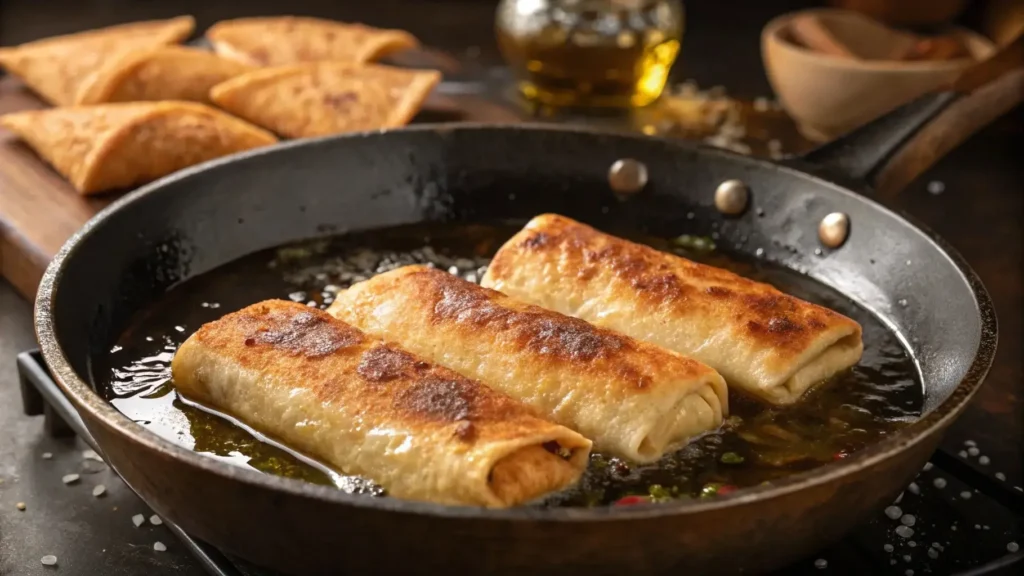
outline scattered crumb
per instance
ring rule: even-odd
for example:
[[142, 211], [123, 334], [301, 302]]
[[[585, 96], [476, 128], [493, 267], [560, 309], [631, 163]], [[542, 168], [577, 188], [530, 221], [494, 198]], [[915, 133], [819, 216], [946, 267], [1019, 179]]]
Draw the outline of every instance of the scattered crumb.
[[1014, 553], [1016, 553], [1019, 549], [1019, 545], [1015, 542], [1011, 542], [1007, 544], [1006, 548], [1009, 552]]
[[151, 524], [155, 525], [159, 525], [163, 524], [162, 519], [157, 515], [155, 514], [151, 516], [149, 520]]
[[25, 511], [27, 507], [25, 503], [23, 502], [19, 502], [16, 504], [16, 508], [20, 511]]
[[897, 506], [891, 506], [886, 508], [884, 512], [890, 519], [895, 520], [899, 519], [902, 515], [902, 510]]
[[998, 473], [995, 473], [995, 478], [1001, 481], [1005, 481], [1006, 479], [1006, 475], [1000, 472], [996, 472]]
[[916, 517], [911, 514], [906, 514], [901, 517], [901, 522], [903, 525], [911, 527], [915, 525], [916, 521]]
[[135, 527], [139, 527], [145, 522], [145, 518], [143, 514], [137, 514], [132, 517], [132, 521], [135, 526]]
[[933, 480], [933, 484], [935, 488], [941, 489], [947, 486], [947, 480], [941, 477], [938, 477]]
[[933, 463], [929, 462], [928, 462], [924, 465], [923, 470], [924, 471], [930, 471], [933, 467]]
[[167, 550], [166, 546], [162, 543], [162, 542], [158, 541], [154, 543], [153, 547], [155, 551], [159, 552], [163, 552]]
[[87, 460], [91, 460], [99, 462], [103, 462], [103, 460], [95, 451], [91, 450], [86, 450], [82, 452], [82, 457]]
[[819, 569], [823, 569], [827, 568], [828, 564], [827, 560], [818, 558], [820, 559], [815, 560], [814, 565], [815, 567]]
[[988, 465], [990, 462], [990, 458], [987, 456], [983, 455], [979, 457], [978, 462], [981, 465]]
[[958, 456], [965, 459], [969, 456], [968, 455], [967, 451], [963, 450], [961, 450], [960, 452], [959, 450]]
[[976, 447], [971, 446], [967, 451], [970, 456], [975, 457], [979, 455], [980, 454], [980, 450]]
[[920, 488], [916, 483], [912, 482], [907, 488], [908, 491], [917, 496], [920, 492]]
[[69, 474], [62, 477], [62, 482], [67, 485], [72, 484], [78, 482], [80, 478], [79, 474]]
[[890, 552], [890, 553], [894, 551], [894, 546], [890, 544], [886, 543], [888, 544], [884, 544], [883, 548], [885, 552]]
[[100, 497], [104, 495], [106, 491], [106, 489], [104, 485], [101, 484], [94, 487], [91, 494], [95, 497]]
[[52, 459], [53, 455], [53, 454], [49, 452], [45, 452], [41, 454], [42, 459], [47, 460], [48, 460]]
[[972, 440], [966, 440], [964, 443], [965, 446], [973, 447], [976, 446], [976, 442]]
[[41, 558], [41, 563], [46, 566], [55, 566], [57, 563], [57, 557], [53, 555], [46, 555]]
[[967, 491], [963, 491], [960, 493], [960, 497], [965, 500], [970, 499], [972, 496], [971, 492]]

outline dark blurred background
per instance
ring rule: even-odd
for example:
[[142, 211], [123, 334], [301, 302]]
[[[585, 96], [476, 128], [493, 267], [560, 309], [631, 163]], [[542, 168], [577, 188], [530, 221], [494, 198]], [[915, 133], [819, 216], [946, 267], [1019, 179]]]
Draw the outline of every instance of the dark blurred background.
[[[480, 26], [481, 22], [490, 22], [497, 0], [278, 0], [0, 0], [0, 45], [11, 45], [48, 36], [137, 20], [191, 14], [197, 19], [197, 33], [220, 19], [260, 15], [289, 14], [315, 16], [411, 30], [428, 46], [464, 46], [468, 55], [486, 65], [501, 63], [491, 26]], [[773, 17], [792, 10], [830, 4], [824, 0], [686, 0], [685, 4], [687, 19], [682, 52], [673, 75], [675, 80], [692, 79], [702, 86], [727, 85], [731, 94], [748, 98], [771, 94], [759, 57], [759, 34], [764, 24]], [[945, 0], [848, 0], [856, 5], [906, 5], [926, 13], [937, 14], [952, 2]], [[972, 0], [957, 18], [962, 23], [979, 29], [987, 6], [1004, 0]]]

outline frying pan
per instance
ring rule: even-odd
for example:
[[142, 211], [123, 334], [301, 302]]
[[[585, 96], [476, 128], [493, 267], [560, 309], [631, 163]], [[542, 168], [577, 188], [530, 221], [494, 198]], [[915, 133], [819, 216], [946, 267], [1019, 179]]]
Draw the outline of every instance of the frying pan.
[[[927, 96], [803, 158], [774, 163], [676, 141], [543, 126], [437, 125], [285, 143], [183, 171], [125, 196], [95, 217], [65, 245], [46, 271], [36, 299], [36, 328], [44, 359], [113, 469], [161, 515], [196, 537], [258, 565], [292, 574], [346, 574], [462, 572], [499, 574], [724, 573], [768, 571], [828, 544], [896, 496], [920, 469], [983, 380], [994, 354], [997, 336], [993, 305], [977, 276], [951, 247], [927, 229], [864, 196], [896, 190], [971, 132], [1024, 99], [1024, 71], [999, 58], [966, 75], [951, 91]], [[810, 276], [838, 290], [882, 319], [904, 342], [918, 366], [925, 390], [925, 414], [919, 421], [844, 460], [720, 498], [635, 507], [488, 510], [358, 496], [219, 462], [170, 443], [118, 412], [94, 391], [93, 359], [105, 354], [133, 314], [153, 304], [169, 287], [252, 252], [305, 238], [419, 222], [475, 222], [529, 218], [542, 212], [558, 212], [603, 228], [629, 229], [658, 236], [718, 233], [720, 244], [744, 253], [762, 248], [763, 257]], [[618, 194], [609, 186], [609, 166], [627, 157], [645, 165], [648, 181], [633, 194]], [[744, 182], [752, 194], [746, 211], [733, 217], [718, 212], [713, 199], [717, 185], [733, 178]], [[845, 243], [834, 249], [821, 246], [818, 222], [831, 211], [847, 214], [851, 227]]]

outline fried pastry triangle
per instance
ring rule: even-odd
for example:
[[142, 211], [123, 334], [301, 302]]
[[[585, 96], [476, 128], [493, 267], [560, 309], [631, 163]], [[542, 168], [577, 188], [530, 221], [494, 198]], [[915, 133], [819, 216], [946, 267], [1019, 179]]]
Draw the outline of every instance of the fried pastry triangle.
[[19, 78], [30, 88], [46, 100], [55, 105], [69, 105], [74, 103], [80, 86], [106, 63], [122, 54], [136, 50], [177, 43], [188, 37], [194, 28], [194, 20], [190, 15], [170, 19], [136, 22], [73, 34], [48, 38], [0, 50], [0, 66]]
[[299, 138], [403, 126], [413, 118], [432, 89], [441, 79], [437, 71], [415, 71], [376, 65], [361, 65], [332, 62], [320, 62], [257, 70], [234, 78], [211, 89], [211, 100], [223, 109], [286, 137]]
[[0, 126], [12, 131], [30, 145], [81, 193], [88, 194], [134, 186], [211, 159], [277, 142], [272, 134], [205, 105], [188, 102], [167, 101], [163, 102], [124, 103], [19, 112], [0, 116]]
[[205, 33], [217, 54], [256, 66], [278, 66], [306, 62], [327, 60], [363, 63], [377, 60], [389, 54], [418, 46], [418, 40], [410, 33], [400, 30], [379, 29], [360, 24], [355, 24], [305, 17], [283, 16], [271, 17], [243, 18], [218, 22]]
[[106, 65], [82, 84], [76, 98], [76, 105], [115, 102], [130, 102], [174, 100], [208, 103], [210, 90], [214, 85], [249, 71], [251, 67], [236, 61], [220, 57], [206, 50], [180, 46], [163, 46], [152, 49], [128, 53]]

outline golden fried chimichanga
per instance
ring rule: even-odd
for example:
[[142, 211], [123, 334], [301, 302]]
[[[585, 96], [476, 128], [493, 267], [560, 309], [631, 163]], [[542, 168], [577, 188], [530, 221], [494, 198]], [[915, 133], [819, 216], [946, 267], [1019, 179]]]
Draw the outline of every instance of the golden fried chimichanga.
[[407, 31], [376, 28], [360, 24], [305, 17], [280, 16], [243, 18], [221, 21], [214, 25], [204, 34], [218, 54], [254, 66], [277, 66], [316, 61], [334, 61], [356, 63], [372, 62], [390, 54], [419, 46], [418, 40]]
[[365, 334], [322, 311], [296, 303], [278, 300], [258, 303], [203, 326], [178, 349], [172, 361], [172, 383], [186, 397], [229, 414], [303, 452], [319, 458], [347, 473], [363, 475], [384, 486], [391, 496], [439, 503], [501, 507], [513, 506], [569, 486], [579, 478], [588, 461], [591, 442], [575, 432], [540, 418], [524, 405], [448, 369], [431, 364], [384, 341]]
[[136, 22], [73, 34], [48, 38], [0, 50], [0, 66], [19, 78], [30, 88], [52, 104], [60, 106], [73, 104], [82, 84], [108, 62], [132, 51], [179, 43], [193, 32], [195, 21], [190, 15], [170, 19]]
[[795, 402], [807, 390], [859, 361], [863, 350], [861, 325], [835, 312], [785, 294], [771, 286], [598, 231], [566, 217], [548, 214], [535, 217], [497, 252], [481, 284], [525, 301], [565, 313], [693, 357], [717, 369], [731, 385], [777, 405]]
[[414, 117], [433, 88], [441, 79], [437, 71], [416, 71], [376, 65], [360, 65], [332, 62], [320, 62], [275, 68], [260, 69], [231, 79], [211, 89], [211, 98], [219, 107], [285, 137], [300, 138], [404, 126]]
[[233, 60], [222, 58], [206, 50], [180, 46], [162, 46], [156, 48], [131, 52], [113, 60], [83, 82], [76, 96], [76, 104], [80, 105], [105, 103], [174, 100], [210, 103], [209, 92], [212, 87], [231, 78], [250, 71], [252, 67]]
[[594, 441], [597, 450], [640, 462], [656, 461], [668, 450], [719, 426], [728, 407], [727, 391], [722, 377], [706, 365], [681, 355], [548, 310], [523, 303], [440, 270], [422, 266], [407, 266], [363, 281], [338, 294], [328, 312], [366, 332], [392, 340], [416, 354], [475, 379], [538, 410], [540, 414], [577, 431]]
[[275, 143], [274, 135], [215, 109], [198, 103], [168, 101], [164, 102], [120, 103], [19, 112], [0, 116], [0, 126], [13, 132], [26, 142], [74, 186], [82, 195], [129, 187], [150, 181], [187, 167], [222, 156]]

